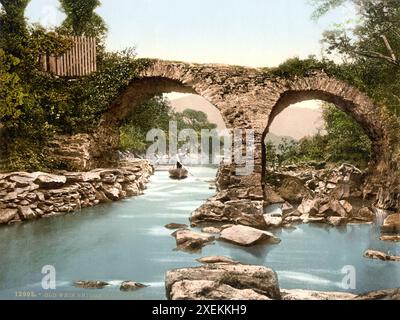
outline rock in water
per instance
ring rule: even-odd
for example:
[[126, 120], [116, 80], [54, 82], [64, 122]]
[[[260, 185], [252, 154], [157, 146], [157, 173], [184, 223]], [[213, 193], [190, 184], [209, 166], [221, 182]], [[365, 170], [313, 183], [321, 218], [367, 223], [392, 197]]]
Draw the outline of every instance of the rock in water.
[[381, 228], [382, 232], [387, 233], [400, 233], [400, 213], [398, 214], [394, 214], [390, 215], [385, 219], [382, 227]]
[[264, 242], [277, 243], [281, 241], [271, 233], [250, 227], [238, 225], [222, 230], [220, 240], [226, 241], [237, 245], [244, 246], [251, 246], [260, 243]]
[[171, 223], [164, 226], [166, 227], [164, 228], [172, 230], [181, 229], [188, 228], [188, 225], [184, 224], [175, 223]]
[[198, 233], [188, 230], [178, 230], [171, 235], [176, 238], [177, 249], [185, 251], [194, 252], [199, 251], [205, 246], [212, 243], [215, 239], [215, 237], [209, 234], [202, 233]]
[[271, 215], [267, 214], [263, 216], [265, 217], [264, 218], [267, 228], [277, 228], [281, 226], [283, 219], [280, 217], [275, 217]]
[[173, 300], [202, 300], [206, 299], [221, 300], [227, 300], [240, 299], [244, 300], [255, 299], [261, 299], [265, 300], [281, 298], [277, 275], [272, 269], [262, 266], [215, 264], [211, 264], [199, 267], [174, 270], [167, 272], [166, 277], [166, 290], [168, 299]]
[[16, 209], [0, 209], [0, 224], [5, 224], [13, 220], [17, 215], [18, 214], [18, 210]]
[[221, 233], [221, 230], [219, 228], [213, 227], [206, 227], [202, 229], [202, 232], [205, 233], [211, 234], [215, 234], [217, 235]]
[[353, 299], [357, 296], [349, 293], [341, 292], [327, 292], [317, 291], [301, 290], [296, 289], [292, 290], [281, 290], [282, 300], [302, 300], [306, 301], [309, 300], [313, 301], [322, 300], [349, 300]]
[[285, 200], [291, 203], [301, 203], [304, 198], [306, 198], [310, 197], [310, 193], [307, 189], [304, 184], [299, 178], [292, 176], [285, 176], [282, 183], [281, 187], [278, 190], [279, 195]]
[[400, 242], [400, 235], [382, 235], [380, 238], [381, 241], [398, 242]]
[[231, 286], [206, 280], [200, 280], [194, 281], [184, 280], [176, 283], [172, 286], [170, 294], [172, 300], [214, 300], [218, 301], [227, 300], [233, 300], [237, 301], [244, 300], [250, 300], [254, 301], [263, 300], [272, 300], [264, 295], [262, 295], [251, 289], [237, 289]]
[[107, 286], [109, 285], [109, 283], [101, 281], [78, 281], [74, 283], [74, 285], [75, 287], [85, 289], [102, 289]]
[[203, 264], [239, 264], [239, 262], [226, 257], [220, 256], [213, 256], [209, 257], [206, 257], [198, 259], [196, 260], [199, 262]]
[[124, 292], [131, 291], [136, 291], [136, 290], [149, 287], [143, 284], [132, 281], [125, 281], [121, 284], [120, 289], [122, 291], [126, 291]]
[[386, 290], [383, 290], [375, 291], [364, 294], [358, 296], [353, 300], [400, 300], [400, 289], [390, 289]]
[[371, 259], [375, 259], [385, 261], [400, 261], [400, 256], [393, 256], [380, 251], [371, 250], [367, 250], [364, 254], [364, 256]]

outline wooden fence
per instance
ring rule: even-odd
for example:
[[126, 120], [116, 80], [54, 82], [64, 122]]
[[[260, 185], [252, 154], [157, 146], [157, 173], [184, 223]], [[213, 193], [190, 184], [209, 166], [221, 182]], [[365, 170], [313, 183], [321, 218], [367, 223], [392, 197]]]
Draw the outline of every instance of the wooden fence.
[[78, 37], [74, 36], [70, 38], [74, 43], [71, 49], [62, 55], [58, 56], [43, 54], [40, 55], [39, 60], [41, 70], [47, 72], [60, 76], [71, 77], [76, 77], [85, 76], [97, 71], [96, 50], [96, 39], [88, 37]]

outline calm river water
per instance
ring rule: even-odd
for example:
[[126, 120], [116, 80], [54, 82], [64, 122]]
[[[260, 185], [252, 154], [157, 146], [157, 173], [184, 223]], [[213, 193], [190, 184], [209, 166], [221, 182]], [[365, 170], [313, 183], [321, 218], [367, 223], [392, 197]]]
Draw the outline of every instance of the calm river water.
[[[375, 261], [362, 258], [365, 249], [377, 249], [400, 255], [399, 244], [379, 242], [378, 228], [373, 225], [352, 225], [341, 228], [321, 226], [301, 225], [295, 230], [275, 231], [276, 235], [283, 240], [279, 245], [261, 246], [245, 249], [221, 242], [204, 248], [201, 254], [191, 254], [175, 251], [175, 239], [169, 235], [173, 232], [164, 228], [168, 222], [187, 223], [191, 213], [216, 191], [210, 190], [208, 180], [213, 179], [216, 173], [216, 168], [192, 168], [193, 176], [181, 182], [169, 180], [167, 172], [156, 172], [143, 196], [111, 204], [83, 210], [75, 215], [40, 220], [29, 223], [0, 228], [0, 299], [20, 299], [32, 294], [37, 299], [49, 298], [116, 299], [165, 299], [164, 280], [165, 272], [170, 269], [200, 265], [194, 259], [204, 256], [224, 255], [245, 263], [269, 266], [277, 271], [281, 288], [290, 289], [306, 289], [330, 291], [342, 291], [343, 267], [354, 266], [356, 270], [357, 293], [379, 289], [400, 287], [400, 263]], [[56, 268], [57, 290], [44, 291], [41, 286], [43, 276], [41, 272], [44, 265], [52, 265]], [[111, 286], [101, 290], [81, 290], [73, 287], [73, 282], [78, 280], [102, 280], [112, 282]], [[119, 292], [119, 283], [124, 280], [133, 280], [146, 284], [150, 287], [131, 293]]]

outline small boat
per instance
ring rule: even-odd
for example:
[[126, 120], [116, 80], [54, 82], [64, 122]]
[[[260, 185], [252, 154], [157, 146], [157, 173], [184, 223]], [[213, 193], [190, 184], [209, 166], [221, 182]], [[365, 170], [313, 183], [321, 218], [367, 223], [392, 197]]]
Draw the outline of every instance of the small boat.
[[170, 169], [169, 172], [170, 178], [176, 180], [182, 180], [187, 178], [189, 173], [188, 170], [187, 170], [183, 168], [176, 168], [174, 169]]

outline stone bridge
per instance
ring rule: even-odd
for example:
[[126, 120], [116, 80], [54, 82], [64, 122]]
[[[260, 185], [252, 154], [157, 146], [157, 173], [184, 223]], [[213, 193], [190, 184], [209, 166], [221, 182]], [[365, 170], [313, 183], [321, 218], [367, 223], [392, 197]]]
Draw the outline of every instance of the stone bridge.
[[263, 140], [274, 118], [287, 107], [298, 102], [315, 99], [326, 101], [334, 104], [358, 122], [372, 141], [373, 153], [370, 169], [371, 177], [381, 177], [374, 180], [383, 182], [369, 191], [376, 195], [381, 194], [382, 207], [393, 206], [393, 199], [382, 199], [391, 192], [384, 180], [390, 175], [391, 154], [385, 129], [385, 124], [381, 119], [381, 110], [370, 98], [356, 88], [344, 82], [329, 76], [323, 72], [314, 72], [302, 77], [284, 78], [274, 77], [266, 70], [224, 65], [207, 65], [155, 60], [133, 80], [127, 89], [118, 96], [104, 115], [96, 132], [88, 138], [80, 136], [72, 138], [68, 141], [79, 141], [75, 144], [78, 149], [85, 145], [89, 146], [89, 152], [84, 152], [80, 157], [79, 166], [85, 169], [113, 164], [119, 142], [119, 128], [122, 121], [137, 106], [158, 94], [176, 92], [198, 94], [218, 108], [228, 128], [253, 129], [255, 133], [255, 171], [250, 175], [242, 177], [236, 174], [237, 165], [222, 166], [219, 171], [218, 182], [220, 196], [226, 201], [236, 201], [240, 199], [248, 199], [257, 205], [264, 200], [263, 188], [264, 148]]

